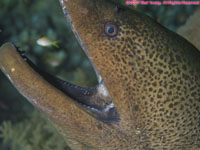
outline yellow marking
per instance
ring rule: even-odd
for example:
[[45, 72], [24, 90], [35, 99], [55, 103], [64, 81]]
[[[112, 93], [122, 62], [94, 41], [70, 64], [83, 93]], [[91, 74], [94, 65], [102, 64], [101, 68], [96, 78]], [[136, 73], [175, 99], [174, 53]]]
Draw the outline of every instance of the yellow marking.
[[11, 68], [11, 72], [14, 72], [15, 70], [15, 68]]

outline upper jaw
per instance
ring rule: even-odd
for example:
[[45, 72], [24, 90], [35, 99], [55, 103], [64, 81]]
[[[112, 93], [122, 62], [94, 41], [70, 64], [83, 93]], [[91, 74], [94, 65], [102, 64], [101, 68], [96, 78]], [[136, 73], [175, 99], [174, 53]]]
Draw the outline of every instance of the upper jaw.
[[[77, 86], [71, 84], [66, 82], [59, 79], [59, 86], [63, 87], [64, 88], [60, 89], [62, 91], [72, 98], [74, 100], [83, 108], [88, 112], [94, 116], [102, 121], [107, 122], [113, 121], [117, 121], [119, 120], [119, 116], [116, 108], [109, 93], [107, 89], [100, 73], [92, 62], [91, 63], [92, 65], [96, 73], [96, 74], [98, 81], [98, 85], [92, 88], [84, 88]], [[66, 4], [64, 4], [64, 0], [60, 0], [60, 3], [63, 10], [64, 15], [67, 19], [75, 36], [83, 50], [86, 54], [88, 57], [90, 61], [91, 59], [85, 46], [79, 34], [75, 28], [71, 17], [67, 8]], [[67, 87], [65, 86], [70, 85]]]

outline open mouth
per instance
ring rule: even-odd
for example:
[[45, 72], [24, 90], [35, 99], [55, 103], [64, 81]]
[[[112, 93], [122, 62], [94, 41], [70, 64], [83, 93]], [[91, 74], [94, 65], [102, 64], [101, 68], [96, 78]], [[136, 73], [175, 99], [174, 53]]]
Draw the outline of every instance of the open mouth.
[[[18, 50], [19, 53], [29, 65], [47, 81], [52, 85], [61, 91], [69, 97], [76, 103], [84, 110], [91, 115], [96, 118], [104, 122], [108, 122], [117, 121], [119, 120], [119, 116], [116, 108], [108, 91], [100, 74], [92, 63], [94, 69], [96, 73], [98, 81], [98, 82], [97, 86], [85, 88], [87, 87], [81, 87], [77, 85], [72, 84], [66, 81], [60, 79], [40, 69], [29, 60], [24, 54], [24, 53]], [[75, 35], [80, 45], [88, 57], [87, 51], [81, 39], [75, 29], [73, 25], [72, 21], [66, 8], [62, 3], [62, 0], [61, 1], [61, 5], [62, 5], [65, 16], [66, 16], [71, 26], [71, 28]]]
[[68, 82], [58, 78], [42, 70], [32, 63], [32, 61], [25, 56], [23, 52], [18, 50], [19, 53], [28, 64], [39, 74], [47, 81], [52, 85], [61, 91], [69, 97], [83, 109], [90, 114], [96, 118], [104, 122], [108, 122], [117, 121], [119, 120], [119, 116], [116, 109], [114, 104], [104, 83], [104, 82], [99, 73], [97, 75], [99, 79], [99, 83], [96, 86], [87, 88], [72, 84]]

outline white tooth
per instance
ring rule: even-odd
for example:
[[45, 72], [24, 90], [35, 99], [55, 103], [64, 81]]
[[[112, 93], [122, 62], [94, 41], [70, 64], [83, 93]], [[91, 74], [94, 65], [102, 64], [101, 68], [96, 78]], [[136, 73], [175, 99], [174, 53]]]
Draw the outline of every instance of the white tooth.
[[104, 84], [102, 83], [100, 84], [99, 85], [97, 89], [98, 93], [99, 94], [106, 97], [110, 95], [109, 94]]
[[85, 90], [84, 95], [88, 95], [89, 93], [90, 92], [86, 91]]
[[97, 74], [98, 76], [98, 82], [101, 83], [102, 82], [102, 78], [101, 75]]
[[114, 103], [112, 103], [108, 105], [107, 104], [106, 108], [103, 109], [104, 112], [108, 112], [110, 109], [114, 107]]
[[60, 0], [60, 2], [63, 6], [64, 1], [63, 3], [63, 0]]
[[98, 109], [93, 108], [89, 108], [94, 111], [98, 111]]

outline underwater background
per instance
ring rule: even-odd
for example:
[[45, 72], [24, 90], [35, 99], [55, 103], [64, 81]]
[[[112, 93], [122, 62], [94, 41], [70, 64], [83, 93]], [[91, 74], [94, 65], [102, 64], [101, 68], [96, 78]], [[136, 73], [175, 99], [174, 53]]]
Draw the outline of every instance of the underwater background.
[[[77, 42], [62, 12], [62, 10], [58, 0], [0, 0], [0, 45], [9, 41], [13, 42], [20, 50], [25, 51], [27, 56], [38, 66], [46, 71], [72, 83], [83, 86], [92, 86], [97, 83], [95, 74], [86, 56]], [[70, 149], [65, 143], [62, 137], [45, 117], [23, 98], [6, 78], [0, 70], [0, 150], [66, 150]], [[128, 6], [132, 9], [135, 9], [150, 16], [163, 25], [171, 30], [176, 31], [179, 27], [185, 23], [188, 17], [192, 15], [198, 6], [151, 6], [149, 5], [145, 6], [140, 5], [136, 6]], [[52, 46], [46, 47], [37, 44], [37, 41], [42, 37], [57, 42], [59, 47]], [[112, 0], [118, 3], [118, 5], [125, 5], [125, 0]]]

